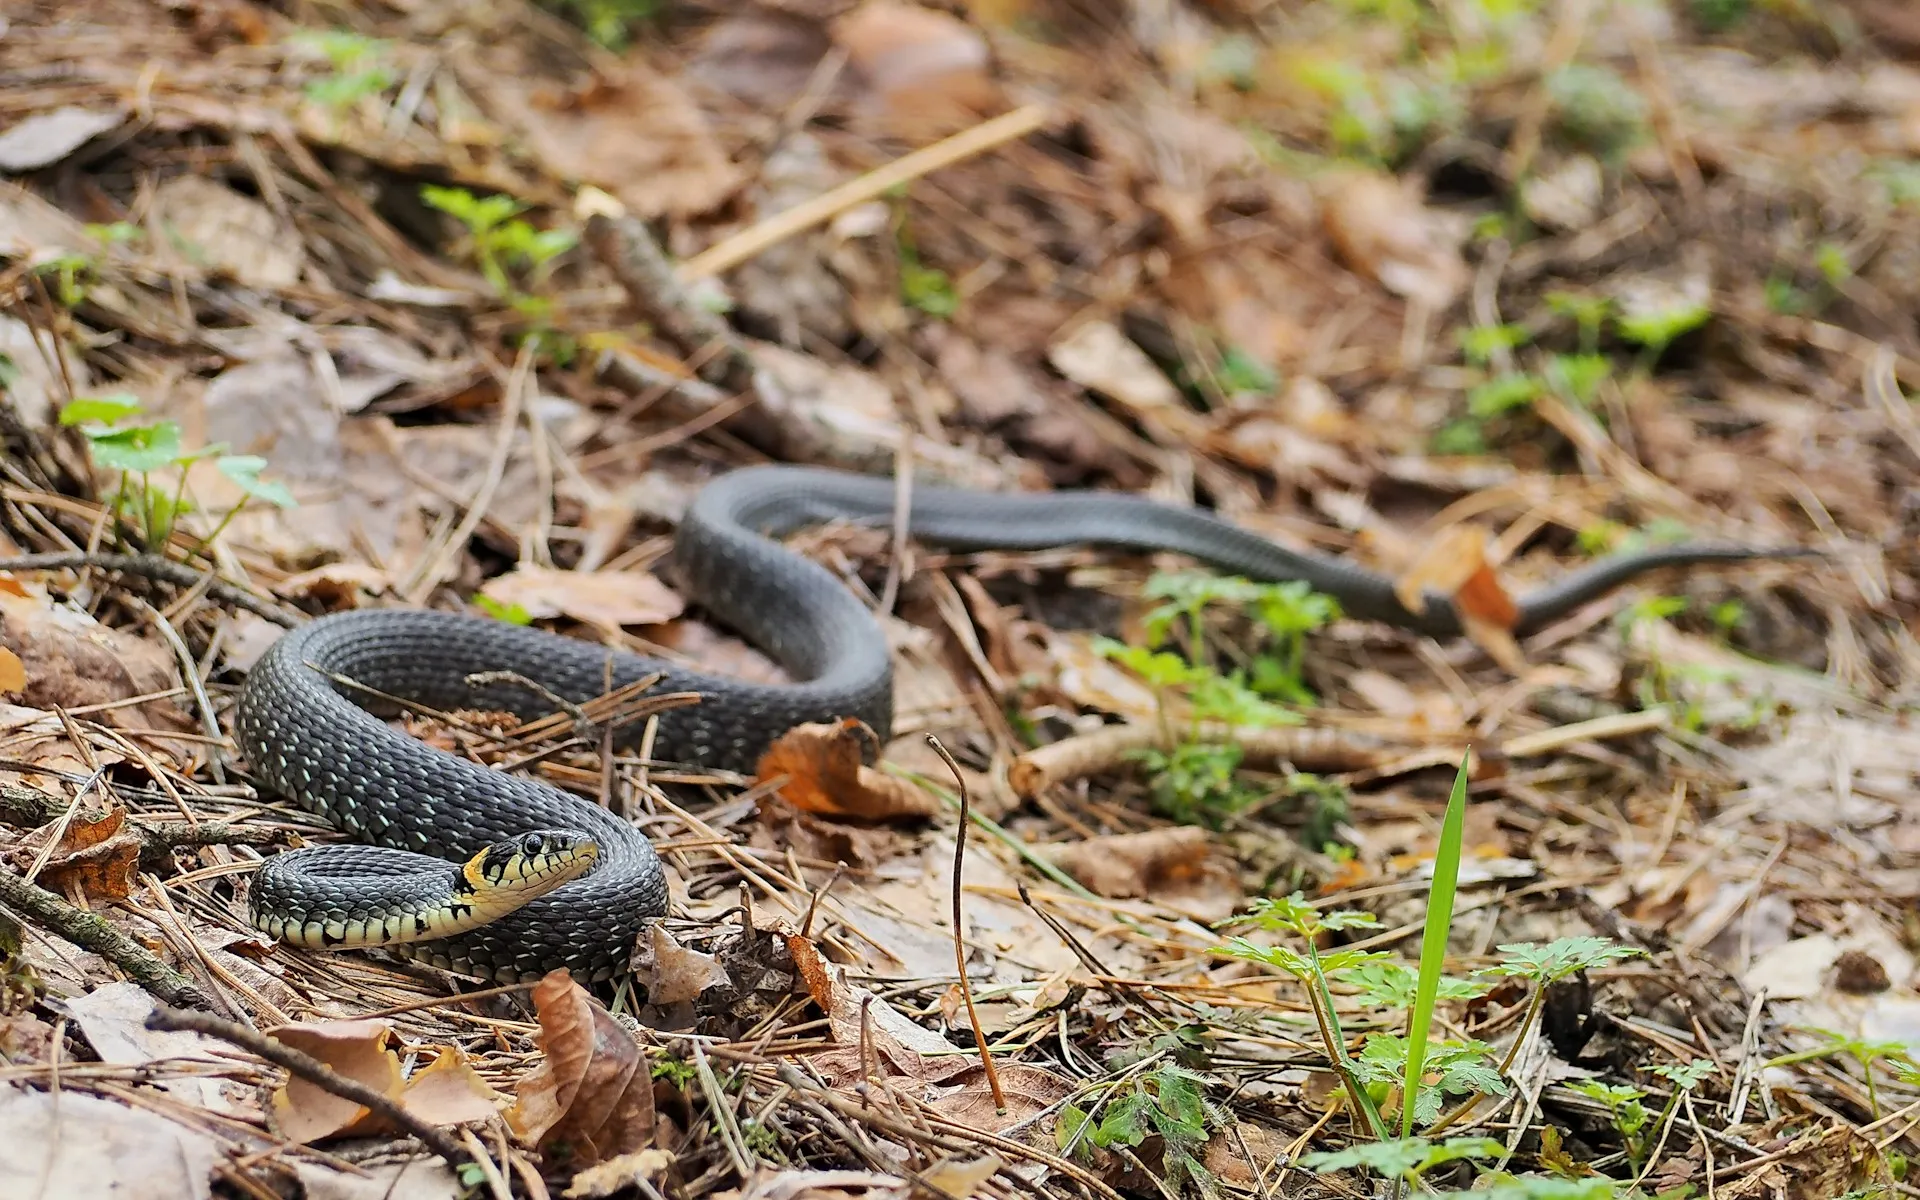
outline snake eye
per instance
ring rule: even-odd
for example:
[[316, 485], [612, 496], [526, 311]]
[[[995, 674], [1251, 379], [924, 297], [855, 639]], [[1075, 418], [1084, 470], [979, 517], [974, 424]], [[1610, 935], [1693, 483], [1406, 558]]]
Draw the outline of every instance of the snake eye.
[[540, 834], [528, 834], [523, 837], [521, 844], [523, 852], [528, 855], [537, 855], [543, 853], [546, 848], [546, 839]]

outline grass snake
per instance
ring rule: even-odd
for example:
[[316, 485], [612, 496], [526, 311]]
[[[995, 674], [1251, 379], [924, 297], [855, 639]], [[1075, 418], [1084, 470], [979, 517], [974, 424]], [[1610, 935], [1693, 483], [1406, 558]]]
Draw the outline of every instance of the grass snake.
[[[395, 705], [370, 693], [447, 710], [507, 711], [534, 720], [554, 706], [527, 687], [495, 681], [471, 687], [468, 676], [511, 671], [576, 704], [658, 672], [663, 690], [700, 692], [701, 703], [660, 714], [655, 756], [695, 766], [750, 771], [770, 742], [797, 724], [854, 716], [887, 738], [892, 720], [892, 666], [883, 632], [865, 605], [831, 573], [775, 540], [806, 527], [836, 520], [891, 526], [896, 502], [894, 481], [821, 469], [775, 466], [729, 472], [701, 490], [678, 528], [673, 555], [690, 596], [781, 664], [794, 684], [752, 683], [497, 620], [433, 611], [357, 610], [320, 617], [282, 636], [249, 673], [237, 707], [236, 740], [257, 778], [367, 845], [310, 847], [269, 857], [253, 884], [253, 921], [295, 944], [337, 949], [376, 944], [458, 973], [514, 983], [563, 966], [584, 982], [620, 975], [645, 921], [665, 913], [668, 891], [661, 863], [641, 830], [588, 800], [430, 748], [385, 723]], [[1460, 634], [1461, 620], [1448, 599], [1433, 595], [1419, 614], [1400, 603], [1390, 579], [1339, 560], [1284, 548], [1202, 511], [1109, 492], [994, 493], [918, 485], [911, 493], [909, 533], [950, 550], [1033, 550], [1073, 545], [1183, 553], [1221, 571], [1264, 581], [1301, 580], [1337, 600], [1346, 614], [1440, 638]], [[1642, 572], [1677, 565], [1803, 555], [1804, 551], [1692, 543], [1599, 560], [1520, 600], [1517, 633], [1529, 633]], [[506, 885], [551, 889], [500, 917], [487, 909]], [[630, 746], [644, 731], [636, 722], [615, 739]]]

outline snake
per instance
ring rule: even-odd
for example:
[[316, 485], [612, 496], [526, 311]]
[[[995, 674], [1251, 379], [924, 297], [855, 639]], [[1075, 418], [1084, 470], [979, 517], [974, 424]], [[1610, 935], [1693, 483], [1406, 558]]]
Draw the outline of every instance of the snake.
[[[283, 634], [248, 672], [236, 704], [235, 739], [255, 779], [354, 838], [358, 844], [313, 844], [266, 857], [249, 890], [252, 924], [292, 946], [332, 950], [378, 947], [465, 976], [516, 984], [562, 968], [586, 984], [622, 978], [647, 923], [667, 912], [669, 889], [661, 860], [641, 828], [584, 797], [438, 749], [399, 730], [387, 720], [409, 705], [539, 718], [655, 676], [662, 691], [698, 693], [699, 702], [657, 713], [653, 757], [700, 770], [750, 772], [769, 745], [797, 725], [855, 718], [887, 740], [893, 717], [892, 663], [882, 627], [866, 603], [830, 570], [782, 543], [798, 531], [833, 522], [892, 528], [903, 493], [892, 478], [776, 463], [719, 474], [695, 495], [676, 530], [671, 555], [686, 597], [772, 658], [792, 682], [749, 681], [492, 617], [423, 609], [361, 608], [321, 615]], [[994, 492], [919, 484], [905, 492], [906, 535], [955, 552], [1032, 551], [1070, 547], [1182, 554], [1215, 570], [1264, 582], [1299, 581], [1336, 600], [1342, 613], [1435, 638], [1460, 636], [1464, 618], [1451, 599], [1432, 591], [1410, 608], [1390, 578], [1336, 557], [1285, 547], [1202, 509], [1109, 490]], [[1601, 558], [1517, 600], [1513, 634], [1533, 633], [1633, 578], [1660, 567], [1816, 555], [1816, 550], [1682, 542]], [[650, 722], [631, 722], [611, 734], [616, 749], [638, 746]]]

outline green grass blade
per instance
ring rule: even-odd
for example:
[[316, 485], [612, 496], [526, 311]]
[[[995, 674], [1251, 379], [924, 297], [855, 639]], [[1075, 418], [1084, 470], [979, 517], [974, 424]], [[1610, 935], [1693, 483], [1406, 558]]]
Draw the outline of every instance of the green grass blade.
[[1452, 788], [1435, 857], [1430, 895], [1423, 937], [1416, 994], [1410, 1021], [1402, 1106], [1401, 1137], [1411, 1136], [1416, 1099], [1426, 1057], [1427, 1043], [1443, 969], [1456, 894], [1461, 855], [1468, 774], [1468, 758], [1463, 758]]

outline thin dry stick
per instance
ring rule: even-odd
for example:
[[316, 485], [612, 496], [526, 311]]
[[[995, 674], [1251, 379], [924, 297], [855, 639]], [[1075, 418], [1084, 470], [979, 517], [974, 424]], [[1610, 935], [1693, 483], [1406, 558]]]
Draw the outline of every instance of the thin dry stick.
[[102, 955], [147, 991], [171, 1005], [205, 1006], [208, 1000], [191, 981], [99, 915], [79, 909], [49, 891], [24, 882], [9, 872], [0, 870], [0, 907], [27, 916], [78, 946]]
[[903, 157], [759, 223], [682, 263], [677, 273], [684, 282], [715, 275], [752, 258], [781, 241], [827, 221], [842, 212], [877, 197], [896, 186], [974, 156], [1039, 129], [1049, 116], [1044, 106], [1029, 105], [1000, 116]]
[[486, 473], [465, 514], [407, 593], [409, 605], [422, 605], [452, 569], [485, 516], [503, 479], [528, 390], [534, 385], [531, 380], [533, 343], [530, 339], [522, 348], [504, 388], [501, 415]]
[[206, 586], [208, 595], [284, 627], [293, 627], [299, 619], [279, 609], [243, 588], [215, 577], [212, 573], [153, 554], [90, 553], [74, 551], [26, 555], [0, 560], [0, 572], [90, 568], [139, 575], [183, 587]]
[[389, 1097], [353, 1079], [341, 1075], [318, 1060], [268, 1035], [203, 1012], [191, 1012], [157, 1006], [144, 1023], [151, 1030], [194, 1032], [226, 1041], [277, 1065], [327, 1091], [363, 1107], [415, 1137], [458, 1172], [474, 1160], [446, 1131], [420, 1120]]
[[914, 438], [902, 437], [895, 465], [895, 489], [891, 553], [882, 593], [877, 606], [879, 613], [892, 616], [906, 567], [910, 549], [908, 536], [910, 527], [914, 463]]
[[953, 934], [959, 983], [983, 1066], [998, 1112], [1004, 1114], [1007, 1110], [1006, 1098], [990, 1052], [989, 1045], [978, 1018], [967, 974], [962, 905], [964, 853], [970, 817], [970, 797], [964, 776], [955, 760], [935, 735], [929, 733], [925, 739], [941, 757], [954, 777], [959, 794], [960, 815], [956, 842], [952, 889]]

